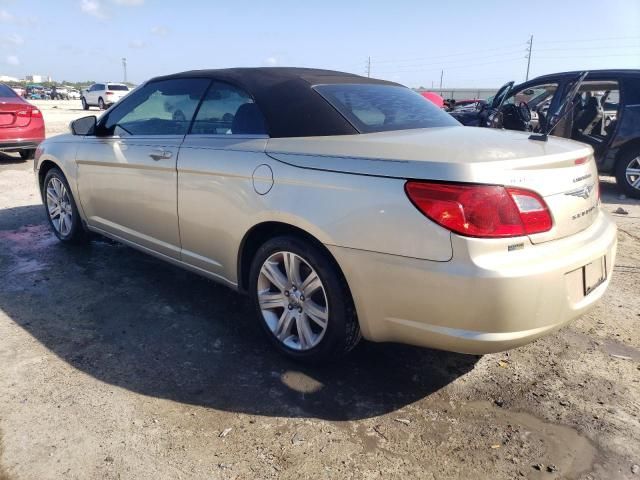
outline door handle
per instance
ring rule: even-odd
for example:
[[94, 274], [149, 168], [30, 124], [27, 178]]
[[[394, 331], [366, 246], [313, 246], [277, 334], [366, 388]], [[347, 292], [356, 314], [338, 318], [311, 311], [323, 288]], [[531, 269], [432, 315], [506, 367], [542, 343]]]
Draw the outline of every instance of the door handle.
[[172, 156], [172, 152], [168, 150], [160, 149], [153, 149], [149, 154], [149, 155], [152, 159], [156, 161], [164, 159], [170, 159]]

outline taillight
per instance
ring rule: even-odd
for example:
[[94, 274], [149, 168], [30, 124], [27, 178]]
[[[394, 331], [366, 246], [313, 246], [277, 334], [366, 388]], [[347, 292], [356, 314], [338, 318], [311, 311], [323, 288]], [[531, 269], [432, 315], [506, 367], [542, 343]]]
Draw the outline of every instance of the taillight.
[[31, 117], [34, 118], [42, 118], [42, 113], [40, 110], [36, 109], [32, 109], [31, 112]]
[[28, 125], [30, 123], [32, 115], [32, 110], [22, 110], [16, 112], [16, 120], [14, 126], [19, 127], [24, 127]]
[[489, 185], [434, 183], [427, 182], [408, 181], [405, 186], [405, 190], [412, 203], [426, 216], [440, 225], [456, 233], [466, 236], [488, 238], [497, 238], [527, 235], [549, 231], [552, 226], [552, 220], [547, 206], [543, 199], [536, 193], [528, 190], [517, 188]]
[[113, 92], [109, 91], [106, 91], [105, 94], [108, 95], [113, 95]]

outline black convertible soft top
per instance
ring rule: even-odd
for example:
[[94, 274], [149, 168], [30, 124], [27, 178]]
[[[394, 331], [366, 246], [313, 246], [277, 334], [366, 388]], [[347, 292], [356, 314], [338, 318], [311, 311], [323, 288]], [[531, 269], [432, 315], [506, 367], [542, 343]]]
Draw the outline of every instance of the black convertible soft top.
[[287, 137], [320, 136], [354, 134], [358, 133], [355, 127], [350, 123], [318, 93], [311, 88], [315, 85], [328, 84], [373, 84], [398, 86], [397, 83], [336, 71], [306, 68], [270, 67], [260, 68], [238, 68], [189, 71], [155, 78], [150, 81], [180, 78], [207, 78], [232, 84], [247, 91], [254, 99], [265, 117], [268, 132], [271, 137]]

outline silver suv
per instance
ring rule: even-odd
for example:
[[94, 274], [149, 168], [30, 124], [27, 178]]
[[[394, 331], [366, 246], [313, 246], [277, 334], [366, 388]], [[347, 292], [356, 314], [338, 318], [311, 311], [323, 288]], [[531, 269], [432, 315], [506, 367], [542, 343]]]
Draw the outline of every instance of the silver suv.
[[120, 83], [112, 83], [106, 82], [104, 83], [96, 83], [92, 85], [87, 89], [83, 90], [81, 98], [83, 109], [88, 110], [90, 106], [96, 106], [101, 109], [105, 109], [117, 102], [126, 95], [127, 95], [130, 89], [127, 85]]

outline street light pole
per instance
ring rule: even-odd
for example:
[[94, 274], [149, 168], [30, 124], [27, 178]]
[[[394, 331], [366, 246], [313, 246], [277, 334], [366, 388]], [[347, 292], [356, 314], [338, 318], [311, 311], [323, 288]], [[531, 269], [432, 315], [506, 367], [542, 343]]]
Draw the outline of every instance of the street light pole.
[[123, 73], [123, 78], [124, 78], [123, 82], [126, 83], [127, 81], [127, 59], [123, 57], [122, 59]]

